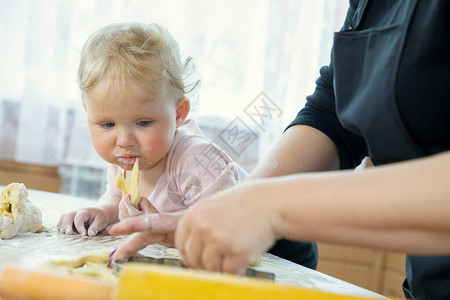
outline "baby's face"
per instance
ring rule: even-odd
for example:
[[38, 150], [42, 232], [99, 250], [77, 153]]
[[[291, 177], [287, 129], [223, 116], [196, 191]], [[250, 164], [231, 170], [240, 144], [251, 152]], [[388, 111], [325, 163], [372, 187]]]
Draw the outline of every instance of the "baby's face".
[[146, 89], [132, 85], [127, 87], [125, 93], [109, 87], [107, 81], [102, 80], [95, 87], [86, 94], [85, 106], [89, 128], [94, 147], [100, 156], [107, 162], [118, 165], [124, 169], [131, 170], [137, 157], [139, 157], [140, 170], [147, 170], [151, 169], [160, 163], [164, 163], [166, 157], [172, 145], [176, 129], [177, 104], [175, 100], [166, 98], [167, 91], [156, 97], [152, 97]]

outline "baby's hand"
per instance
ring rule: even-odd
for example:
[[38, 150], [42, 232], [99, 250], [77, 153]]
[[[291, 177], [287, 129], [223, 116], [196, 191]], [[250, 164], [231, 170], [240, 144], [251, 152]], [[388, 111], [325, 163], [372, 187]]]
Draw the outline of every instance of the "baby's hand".
[[145, 213], [158, 213], [157, 209], [149, 202], [147, 198], [143, 197], [141, 197], [137, 208], [133, 206], [130, 199], [130, 195], [127, 195], [120, 201], [119, 206], [119, 215], [118, 213], [119, 220], [123, 220], [127, 218], [142, 215]]
[[82, 235], [94, 236], [100, 231], [108, 226], [108, 222], [109, 218], [106, 212], [103, 208], [95, 207], [91, 207], [65, 213], [61, 216], [57, 226], [58, 230], [63, 233], [69, 235], [73, 233], [73, 227]]

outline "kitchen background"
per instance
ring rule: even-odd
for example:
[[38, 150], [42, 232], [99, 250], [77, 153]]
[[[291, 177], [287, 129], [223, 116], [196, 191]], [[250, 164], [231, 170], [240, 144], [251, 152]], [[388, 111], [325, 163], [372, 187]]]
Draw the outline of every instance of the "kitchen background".
[[[328, 64], [333, 34], [342, 24], [348, 4], [348, 0], [295, 0], [206, 1], [92, 0], [0, 0], [0, 26], [2, 37], [0, 52], [0, 160], [56, 167], [62, 180], [61, 192], [95, 199], [105, 190], [105, 164], [94, 151], [90, 141], [76, 80], [77, 69], [82, 45], [91, 32], [109, 23], [130, 21], [159, 23], [168, 28], [180, 45], [182, 55], [194, 58], [201, 85], [190, 97], [194, 103], [192, 117], [196, 119], [207, 136], [220, 145], [249, 171], [253, 169], [258, 159], [267, 152], [305, 101], [305, 96], [312, 93], [320, 65]], [[224, 135], [224, 131], [233, 127], [246, 129], [251, 139], [240, 145], [235, 145]], [[265, 119], [252, 117], [251, 109], [257, 109], [258, 103], [268, 103], [273, 108], [259, 113], [274, 113]]]

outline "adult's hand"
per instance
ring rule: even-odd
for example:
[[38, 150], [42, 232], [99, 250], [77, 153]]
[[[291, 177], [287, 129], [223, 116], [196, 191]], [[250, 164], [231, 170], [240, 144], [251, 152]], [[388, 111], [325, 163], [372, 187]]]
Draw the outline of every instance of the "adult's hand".
[[229, 273], [241, 273], [247, 265], [255, 261], [259, 255], [270, 247], [276, 240], [276, 236], [273, 223], [276, 218], [268, 196], [263, 194], [257, 184], [238, 184], [229, 190], [220, 193], [205, 201], [199, 202], [190, 208], [179, 222], [175, 236], [175, 246], [179, 249], [186, 264], [190, 267], [204, 269], [211, 271], [221, 271]]
[[183, 212], [177, 212], [168, 214], [164, 213], [160, 214], [146, 214], [126, 219], [108, 228], [108, 232], [112, 235], [132, 234], [128, 239], [117, 248], [112, 256], [112, 261], [129, 257], [129, 256], [134, 255], [140, 250], [146, 247], [147, 245], [157, 243], [169, 246], [174, 246], [174, 233], [178, 222]]

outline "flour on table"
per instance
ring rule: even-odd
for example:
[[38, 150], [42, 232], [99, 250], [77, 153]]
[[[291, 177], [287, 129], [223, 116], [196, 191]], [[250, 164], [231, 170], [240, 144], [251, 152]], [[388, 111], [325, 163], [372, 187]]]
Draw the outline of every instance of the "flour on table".
[[42, 229], [42, 214], [39, 208], [33, 205], [31, 201], [28, 198], [28, 192], [24, 184], [18, 183], [12, 183], [0, 190], [0, 239], [7, 239], [12, 238], [20, 233], [33, 232], [33, 233]]

